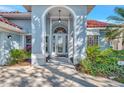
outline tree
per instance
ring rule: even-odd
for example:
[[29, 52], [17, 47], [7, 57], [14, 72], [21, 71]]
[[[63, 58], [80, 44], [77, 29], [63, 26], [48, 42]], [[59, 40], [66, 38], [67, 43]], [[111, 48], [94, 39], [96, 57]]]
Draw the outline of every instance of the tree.
[[116, 23], [117, 24], [110, 24], [106, 29], [106, 37], [108, 41], [110, 41], [116, 39], [122, 38], [122, 44], [124, 44], [124, 8], [120, 8], [116, 7], [114, 10], [116, 15], [112, 16], [109, 16], [107, 19]]

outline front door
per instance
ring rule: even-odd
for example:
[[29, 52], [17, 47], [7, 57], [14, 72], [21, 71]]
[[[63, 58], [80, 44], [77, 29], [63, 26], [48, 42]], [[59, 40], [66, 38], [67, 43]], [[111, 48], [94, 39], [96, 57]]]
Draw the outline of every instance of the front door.
[[57, 55], [63, 55], [67, 54], [67, 44], [66, 46], [67, 42], [67, 35], [65, 34], [54, 34], [53, 37], [53, 52]]

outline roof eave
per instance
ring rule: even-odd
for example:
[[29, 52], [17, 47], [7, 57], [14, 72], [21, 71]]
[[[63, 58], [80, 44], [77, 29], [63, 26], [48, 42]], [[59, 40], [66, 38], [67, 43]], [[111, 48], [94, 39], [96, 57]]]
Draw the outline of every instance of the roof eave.
[[[87, 14], [91, 12], [91, 10], [96, 6], [94, 5], [87, 5]], [[25, 9], [29, 12], [33, 11], [32, 10], [31, 5], [23, 5]]]
[[5, 29], [6, 32], [15, 32], [21, 34], [27, 34], [25, 32], [20, 29], [7, 24], [3, 22], [0, 22], [0, 27], [1, 29]]
[[88, 15], [91, 11], [95, 6], [96, 5], [87, 5], [87, 13]]

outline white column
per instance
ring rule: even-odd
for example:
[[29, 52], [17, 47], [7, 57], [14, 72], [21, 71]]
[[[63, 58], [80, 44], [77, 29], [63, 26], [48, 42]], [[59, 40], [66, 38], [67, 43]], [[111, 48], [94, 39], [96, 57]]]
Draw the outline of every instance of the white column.
[[70, 45], [71, 41], [70, 33], [71, 35], [70, 30], [70, 17], [68, 20], [68, 35], [67, 33], [68, 39], [67, 37], [68, 44], [67, 42], [68, 46], [68, 62], [70, 62], [71, 49], [72, 46]]
[[22, 40], [21, 45], [21, 49], [24, 49], [25, 47], [25, 35], [22, 35]]
[[[46, 44], [45, 46], [46, 41], [45, 36], [46, 38], [46, 22], [45, 17], [40, 17], [42, 18], [38, 17], [32, 17], [32, 25], [33, 23], [32, 32], [32, 65], [39, 66], [40, 65], [44, 65], [46, 62], [45, 48]], [[36, 20], [36, 18], [39, 18], [39, 20]], [[32, 16], [34, 16], [33, 14]]]
[[74, 52], [74, 64], [75, 64], [79, 63], [81, 59], [84, 59], [86, 55], [85, 50], [86, 52], [86, 20], [84, 16], [78, 16], [76, 17], [75, 30], [74, 39], [75, 37], [74, 45], [74, 49], [75, 47]]
[[49, 48], [50, 56], [52, 56], [52, 19], [50, 17], [50, 31], [49, 44]]

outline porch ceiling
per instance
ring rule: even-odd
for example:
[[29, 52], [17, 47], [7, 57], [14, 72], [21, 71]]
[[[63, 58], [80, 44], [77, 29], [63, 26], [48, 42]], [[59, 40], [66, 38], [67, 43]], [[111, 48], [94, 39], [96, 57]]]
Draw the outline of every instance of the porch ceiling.
[[65, 16], [63, 17], [67, 16], [71, 16], [70, 10], [69, 12], [67, 9], [60, 7], [56, 7], [58, 8], [54, 8], [47, 13], [51, 16], [57, 16], [55, 17], [59, 16], [59, 10], [61, 10], [60, 15], [61, 16]]

